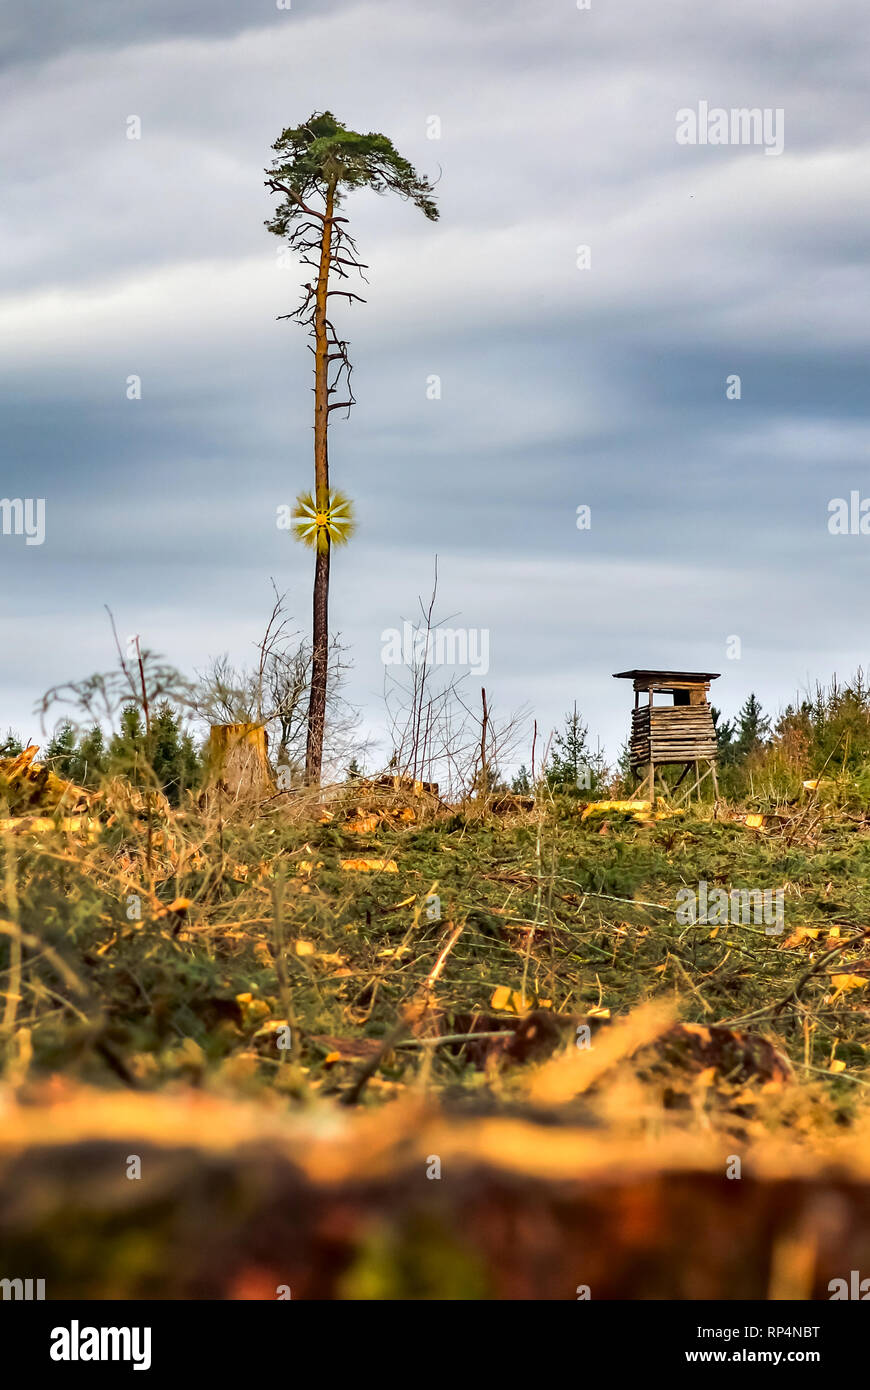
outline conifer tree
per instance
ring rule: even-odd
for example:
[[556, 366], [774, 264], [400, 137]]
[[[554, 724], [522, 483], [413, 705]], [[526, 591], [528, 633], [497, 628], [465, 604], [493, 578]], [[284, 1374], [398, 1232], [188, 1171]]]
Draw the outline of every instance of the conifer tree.
[[23, 750], [23, 745], [19, 735], [9, 727], [6, 733], [5, 739], [0, 744], [0, 758], [12, 758], [18, 756]]
[[77, 737], [73, 724], [66, 719], [55, 731], [45, 748], [44, 759], [58, 776], [71, 779], [75, 761]]
[[737, 761], [741, 762], [764, 745], [770, 734], [770, 719], [763, 715], [761, 705], [754, 693], [750, 693], [737, 715], [737, 728], [735, 742], [735, 752]]
[[354, 240], [347, 229], [348, 218], [338, 215], [348, 193], [361, 188], [397, 195], [418, 207], [429, 221], [439, 216], [431, 186], [381, 133], [362, 134], [343, 126], [330, 111], [315, 112], [299, 127], [285, 129], [273, 146], [275, 158], [267, 173], [267, 188], [283, 197], [266, 228], [287, 242], [313, 271], [297, 311], [286, 316], [308, 325], [313, 342], [314, 368], [314, 490], [297, 496], [294, 531], [297, 537], [315, 549], [312, 658], [307, 737], [305, 781], [318, 786], [321, 776], [326, 709], [329, 650], [328, 607], [331, 547], [347, 540], [354, 526], [350, 499], [329, 486], [328, 431], [332, 412], [354, 405], [347, 341], [340, 337], [331, 319], [330, 299], [362, 300], [358, 294], [335, 286], [334, 280], [346, 280], [350, 270], [364, 273]]

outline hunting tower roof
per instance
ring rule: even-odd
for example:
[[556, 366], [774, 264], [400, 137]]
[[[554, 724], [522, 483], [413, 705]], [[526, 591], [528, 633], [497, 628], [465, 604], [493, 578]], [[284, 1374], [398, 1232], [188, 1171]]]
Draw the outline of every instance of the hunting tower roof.
[[651, 685], [667, 689], [672, 685], [683, 687], [693, 685], [705, 685], [710, 681], [718, 678], [721, 673], [693, 672], [666, 670], [633, 669], [614, 674], [614, 678], [623, 679], [633, 679], [635, 690], [648, 689]]

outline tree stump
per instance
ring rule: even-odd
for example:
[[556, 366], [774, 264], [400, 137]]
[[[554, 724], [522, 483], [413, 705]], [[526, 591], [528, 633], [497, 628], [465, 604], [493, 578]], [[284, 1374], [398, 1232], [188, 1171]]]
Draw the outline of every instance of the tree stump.
[[276, 792], [267, 757], [268, 739], [265, 729], [259, 724], [236, 723], [211, 726], [206, 753], [207, 773], [206, 785], [209, 790], [220, 789], [235, 800], [269, 797]]

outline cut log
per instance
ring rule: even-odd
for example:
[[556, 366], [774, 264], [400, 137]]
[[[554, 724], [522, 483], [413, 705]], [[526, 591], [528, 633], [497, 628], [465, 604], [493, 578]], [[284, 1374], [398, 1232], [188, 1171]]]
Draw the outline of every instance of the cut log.
[[211, 726], [206, 753], [206, 790], [220, 789], [236, 800], [255, 798], [261, 799], [275, 794], [276, 789], [269, 766], [267, 754], [268, 742], [266, 731], [260, 724], [237, 723]]
[[[577, 1300], [581, 1284], [593, 1300], [830, 1300], [833, 1281], [870, 1267], [870, 1166], [857, 1138], [816, 1157], [806, 1145], [743, 1148], [743, 1180], [727, 1181], [725, 1160], [733, 1141], [678, 1133], [640, 1142], [576, 1123], [542, 1125], [518, 1116], [476, 1116], [395, 1105], [347, 1116], [293, 1113], [209, 1095], [73, 1092], [68, 1087], [52, 1105], [6, 1101], [0, 1135], [0, 1233], [5, 1271], [40, 1272], [52, 1300], [275, 1300], [285, 1285], [294, 1300]], [[142, 1155], [141, 1179], [130, 1183], [124, 1173], [129, 1154]], [[424, 1175], [436, 1154], [448, 1180], [428, 1182]]]
[[43, 813], [60, 808], [69, 813], [87, 808], [93, 797], [86, 789], [58, 776], [48, 766], [34, 761], [39, 746], [31, 745], [16, 757], [0, 760], [0, 805], [5, 805], [13, 817]]
[[389, 787], [397, 791], [408, 792], [415, 795], [429, 794], [435, 796], [439, 796], [439, 784], [391, 774], [377, 776], [373, 781], [364, 781], [363, 786]]

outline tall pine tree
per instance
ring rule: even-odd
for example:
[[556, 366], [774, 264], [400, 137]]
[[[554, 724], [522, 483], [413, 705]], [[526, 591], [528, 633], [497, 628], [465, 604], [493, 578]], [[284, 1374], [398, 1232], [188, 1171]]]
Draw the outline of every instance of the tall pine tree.
[[267, 187], [282, 198], [266, 226], [270, 232], [287, 241], [312, 271], [300, 306], [290, 317], [308, 325], [313, 342], [314, 370], [314, 489], [297, 497], [293, 528], [297, 537], [315, 549], [312, 654], [305, 779], [311, 786], [320, 784], [326, 711], [329, 652], [328, 608], [331, 548], [346, 541], [354, 528], [350, 500], [331, 486], [328, 453], [329, 428], [332, 412], [354, 406], [348, 345], [334, 326], [330, 302], [342, 297], [350, 304], [362, 297], [334, 283], [346, 280], [351, 270], [365, 270], [342, 210], [349, 193], [366, 187], [380, 194], [393, 193], [415, 205], [432, 222], [439, 216], [431, 186], [381, 133], [360, 133], [344, 126], [330, 111], [315, 112], [298, 127], [285, 129], [274, 145], [275, 158], [267, 173]]

